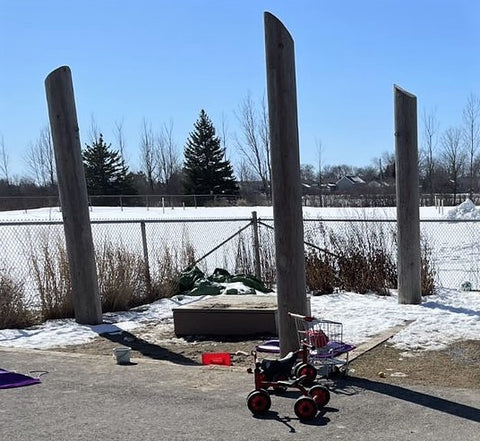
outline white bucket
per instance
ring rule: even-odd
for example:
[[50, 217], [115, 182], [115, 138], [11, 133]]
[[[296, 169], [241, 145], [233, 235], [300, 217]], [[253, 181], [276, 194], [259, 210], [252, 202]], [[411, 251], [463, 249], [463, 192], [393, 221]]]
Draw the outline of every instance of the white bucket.
[[113, 349], [114, 357], [115, 355], [117, 364], [129, 364], [130, 362], [130, 353], [131, 349], [127, 347], [118, 347]]

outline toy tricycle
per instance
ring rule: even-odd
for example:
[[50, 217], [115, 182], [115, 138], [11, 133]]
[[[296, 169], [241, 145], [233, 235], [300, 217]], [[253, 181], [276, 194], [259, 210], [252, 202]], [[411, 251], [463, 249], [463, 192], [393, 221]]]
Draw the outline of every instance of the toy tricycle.
[[330, 394], [327, 388], [318, 384], [312, 385], [316, 378], [317, 374], [316, 368], [307, 362], [308, 349], [305, 344], [301, 349], [290, 353], [279, 359], [269, 359], [257, 360], [257, 351], [253, 351], [255, 370], [249, 369], [248, 373], [254, 373], [255, 390], [251, 391], [247, 397], [247, 406], [254, 415], [266, 414], [271, 405], [271, 399], [268, 390], [270, 388], [277, 392], [282, 392], [290, 388], [297, 388], [302, 394], [296, 401], [294, 405], [294, 412], [300, 420], [310, 420], [315, 417], [319, 409], [323, 407], [329, 402]]

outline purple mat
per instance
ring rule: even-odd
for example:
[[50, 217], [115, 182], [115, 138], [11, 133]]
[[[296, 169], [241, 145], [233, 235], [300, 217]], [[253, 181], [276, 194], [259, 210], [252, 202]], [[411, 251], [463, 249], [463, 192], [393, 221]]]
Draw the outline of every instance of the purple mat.
[[335, 341], [331, 341], [326, 345], [326, 350], [318, 353], [313, 357], [318, 358], [330, 358], [335, 357], [339, 355], [353, 350], [356, 346], [349, 344]]
[[40, 378], [35, 378], [25, 375], [0, 369], [0, 389], [19, 387], [40, 383]]

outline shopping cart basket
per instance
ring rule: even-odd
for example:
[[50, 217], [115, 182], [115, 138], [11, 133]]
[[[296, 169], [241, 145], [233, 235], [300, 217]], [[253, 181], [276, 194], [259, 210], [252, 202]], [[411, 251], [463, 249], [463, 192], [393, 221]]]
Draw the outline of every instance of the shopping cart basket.
[[299, 346], [307, 345], [309, 349], [308, 362], [316, 367], [320, 376], [329, 377], [336, 373], [348, 374], [349, 352], [356, 347], [343, 341], [343, 324], [339, 322], [315, 318], [315, 317], [289, 313], [289, 314], [295, 321], [298, 334]]

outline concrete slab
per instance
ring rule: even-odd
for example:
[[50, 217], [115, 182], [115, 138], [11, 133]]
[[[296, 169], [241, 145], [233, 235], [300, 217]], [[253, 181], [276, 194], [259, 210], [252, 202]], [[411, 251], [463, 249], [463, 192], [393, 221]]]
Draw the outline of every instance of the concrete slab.
[[220, 335], [225, 336], [248, 335], [277, 335], [276, 317], [277, 305], [276, 296], [243, 295], [219, 295], [173, 309], [174, 329], [177, 336], [196, 335]]

